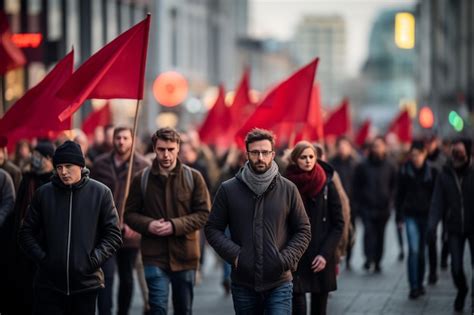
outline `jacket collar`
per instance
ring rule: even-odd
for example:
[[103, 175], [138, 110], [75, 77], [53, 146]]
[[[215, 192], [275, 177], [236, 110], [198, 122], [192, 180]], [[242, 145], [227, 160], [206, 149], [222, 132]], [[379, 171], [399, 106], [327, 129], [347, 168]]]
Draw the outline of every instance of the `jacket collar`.
[[[157, 176], [160, 174], [159, 163], [157, 159], [155, 158], [152, 163], [151, 169], [151, 173], [156, 176]], [[171, 170], [170, 175], [175, 175], [179, 174], [179, 173], [182, 168], [182, 162], [177, 157], [177, 162], [175, 168]]]
[[53, 184], [54, 185], [60, 189], [75, 190], [79, 189], [86, 185], [86, 184], [89, 180], [89, 176], [90, 172], [85, 166], [82, 170], [81, 175], [81, 180], [75, 184], [73, 185], [65, 185], [61, 180], [56, 172], [54, 172], [54, 174], [51, 180]]

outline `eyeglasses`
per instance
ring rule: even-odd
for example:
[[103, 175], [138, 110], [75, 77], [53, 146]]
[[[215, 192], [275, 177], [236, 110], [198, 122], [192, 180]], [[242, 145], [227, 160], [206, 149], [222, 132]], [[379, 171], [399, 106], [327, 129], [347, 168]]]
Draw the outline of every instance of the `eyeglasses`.
[[251, 150], [253, 151], [248, 151], [248, 154], [253, 157], [259, 157], [261, 153], [262, 157], [269, 157], [273, 152], [274, 151], [269, 151], [265, 150], [263, 151], [255, 150]]

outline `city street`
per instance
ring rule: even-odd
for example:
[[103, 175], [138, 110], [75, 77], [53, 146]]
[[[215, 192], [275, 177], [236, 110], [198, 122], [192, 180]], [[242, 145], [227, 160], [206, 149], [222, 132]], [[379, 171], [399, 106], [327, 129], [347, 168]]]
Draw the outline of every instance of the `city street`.
[[[392, 219], [388, 225], [386, 233], [386, 249], [382, 266], [382, 274], [367, 273], [362, 268], [363, 261], [362, 250], [362, 234], [363, 228], [359, 225], [358, 236], [352, 264], [352, 271], [343, 270], [338, 279], [338, 290], [332, 293], [329, 300], [328, 314], [333, 315], [373, 315], [377, 314], [392, 315], [398, 314], [403, 315], [414, 315], [421, 314], [440, 315], [455, 314], [452, 309], [455, 293], [449, 271], [440, 271], [438, 284], [432, 286], [426, 285], [426, 295], [414, 301], [408, 299], [408, 286], [406, 268], [406, 259], [402, 262], [397, 261], [398, 251], [398, 245], [396, 239], [395, 225]], [[221, 265], [209, 247], [203, 271], [202, 282], [195, 288], [194, 314], [200, 315], [215, 314], [233, 314], [232, 300], [231, 296], [226, 296], [220, 284], [222, 273]], [[136, 290], [131, 315], [142, 315], [142, 305], [138, 290]], [[468, 296], [463, 314], [467, 314], [470, 307], [470, 300]], [[465, 265], [468, 266], [469, 254], [466, 250]], [[471, 271], [466, 271], [468, 278]]]

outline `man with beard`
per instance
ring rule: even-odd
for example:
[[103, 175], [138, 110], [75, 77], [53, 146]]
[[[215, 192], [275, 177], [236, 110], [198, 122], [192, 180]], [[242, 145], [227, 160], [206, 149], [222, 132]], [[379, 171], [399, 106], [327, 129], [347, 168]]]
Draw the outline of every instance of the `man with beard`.
[[[99, 314], [104, 315], [111, 314], [113, 301], [112, 295], [114, 274], [117, 266], [120, 283], [118, 293], [118, 315], [128, 314], [133, 293], [133, 272], [136, 260], [139, 253], [139, 245], [140, 235], [134, 231], [127, 225], [123, 223], [122, 228], [123, 246], [117, 251], [116, 256], [112, 256], [103, 266], [105, 278], [105, 288], [99, 291], [98, 304]], [[132, 147], [132, 140], [133, 134], [131, 128], [123, 127], [114, 128], [113, 141], [114, 148], [112, 152], [106, 153], [96, 158], [91, 174], [91, 177], [101, 182], [111, 189], [116, 207], [122, 209], [128, 170]], [[137, 173], [150, 164], [141, 154], [135, 152], [132, 171], [133, 174]], [[119, 210], [120, 222], [123, 222], [122, 216], [124, 214]]]
[[396, 185], [396, 168], [387, 158], [385, 138], [379, 136], [374, 139], [371, 145], [368, 158], [358, 165], [355, 171], [352, 194], [353, 198], [353, 204], [357, 212], [361, 216], [364, 226], [364, 251], [366, 258], [364, 265], [364, 270], [370, 270], [373, 265], [375, 273], [381, 272], [381, 268], [380, 264], [383, 254], [385, 228], [390, 215], [391, 204], [394, 198]]
[[202, 175], [198, 171], [183, 164], [178, 158], [181, 139], [179, 133], [171, 128], [159, 128], [151, 138], [156, 156], [151, 167], [146, 168], [134, 177], [127, 202], [124, 217], [125, 222], [133, 229], [142, 234], [141, 247], [145, 276], [149, 291], [150, 314], [167, 314], [168, 307], [169, 287], [171, 283], [173, 295], [173, 306], [175, 314], [192, 314], [193, 293], [196, 271], [199, 264], [200, 252], [198, 234], [199, 229], [205, 225], [210, 209], [210, 200], [209, 193]]
[[[296, 269], [297, 263], [305, 251], [311, 238], [310, 224], [301, 197], [295, 185], [281, 175], [275, 162], [274, 135], [268, 130], [254, 129], [247, 134], [245, 139], [248, 161], [235, 177], [222, 183], [216, 194], [210, 217], [205, 227], [205, 232], [209, 243], [221, 257], [233, 266], [231, 276], [234, 307], [236, 314], [290, 314], [292, 309], [292, 298], [293, 288], [291, 271]], [[224, 232], [228, 226], [231, 237]]]
[[[451, 270], [453, 281], [458, 291], [454, 304], [455, 311], [459, 312], [463, 309], [466, 296], [468, 291], [468, 287], [463, 267], [464, 257], [464, 249], [466, 241], [468, 241], [471, 255], [471, 266], [474, 265], [474, 170], [472, 159], [472, 141], [469, 139], [456, 139], [452, 144], [452, 158], [443, 168], [436, 181], [435, 188], [433, 194], [431, 205], [428, 229], [430, 238], [434, 237], [437, 225], [442, 217], [446, 218], [446, 225], [448, 236], [448, 241], [451, 258]], [[472, 273], [471, 285], [474, 285], [474, 273]], [[471, 287], [471, 297], [474, 298], [474, 292]], [[472, 310], [474, 313], [474, 305], [472, 305]]]

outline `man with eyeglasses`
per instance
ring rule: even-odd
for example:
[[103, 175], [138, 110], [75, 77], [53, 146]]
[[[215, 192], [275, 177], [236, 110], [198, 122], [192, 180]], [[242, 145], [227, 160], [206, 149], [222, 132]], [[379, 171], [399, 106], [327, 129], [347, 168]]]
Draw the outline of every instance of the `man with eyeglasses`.
[[[301, 198], [295, 185], [280, 175], [277, 165], [274, 161], [274, 135], [269, 131], [261, 129], [254, 129], [247, 134], [245, 141], [248, 160], [235, 177], [221, 184], [215, 197], [210, 216], [205, 227], [205, 232], [209, 243], [221, 257], [232, 265], [232, 295], [236, 314], [291, 314], [292, 306], [292, 272], [308, 245], [311, 235], [309, 222]], [[230, 237], [224, 232], [228, 226], [230, 231]]]

